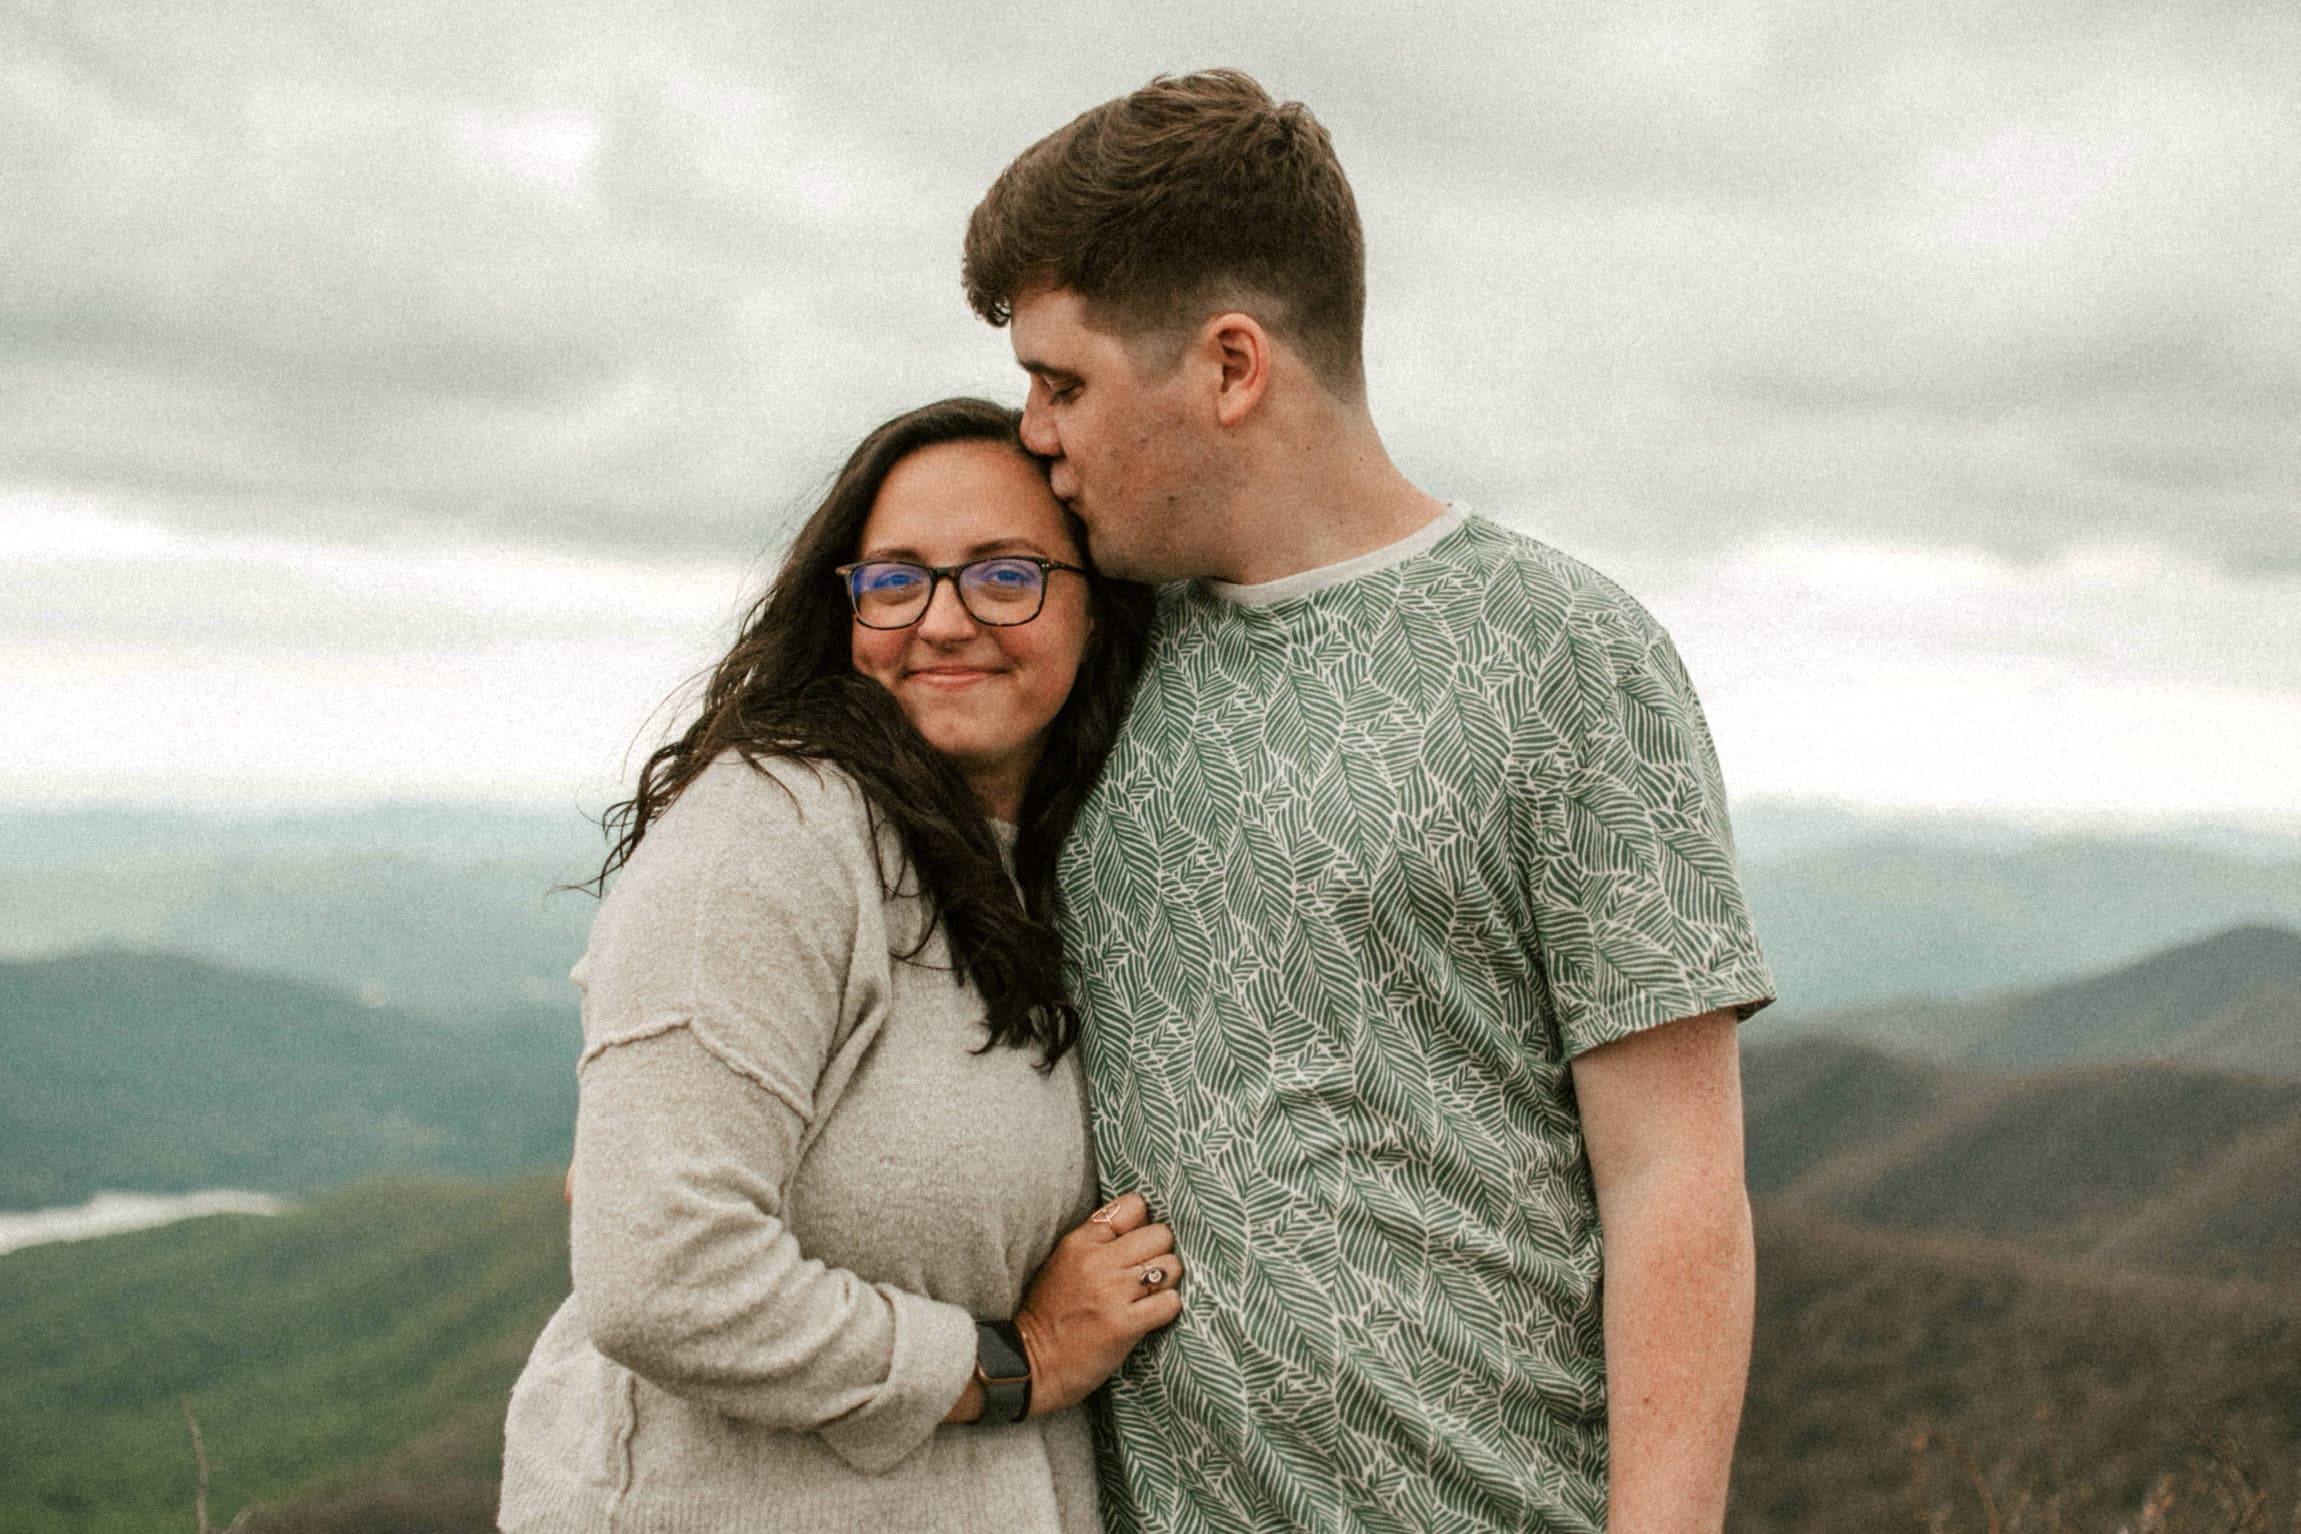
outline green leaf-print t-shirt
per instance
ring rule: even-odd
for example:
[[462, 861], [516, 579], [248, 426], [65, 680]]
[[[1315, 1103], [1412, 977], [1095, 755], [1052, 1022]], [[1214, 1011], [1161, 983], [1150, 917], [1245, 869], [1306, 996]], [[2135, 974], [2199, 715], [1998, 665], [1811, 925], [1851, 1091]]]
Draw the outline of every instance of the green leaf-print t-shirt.
[[1691, 687], [1665, 633], [1633, 600], [1587, 566], [1488, 522], [1452, 513], [1389, 551], [1266, 587], [1177, 586], [1163, 593], [1158, 641], [1125, 729], [1063, 857], [1062, 891], [1104, 1187], [1143, 1190], [1189, 1264], [1182, 1319], [1140, 1346], [1109, 1387], [1101, 1450], [1105, 1518], [1115, 1534], [1222, 1534], [1295, 1529], [1596, 1531], [1603, 1525], [1607, 1458], [1598, 1217], [1567, 1065], [1574, 1055], [1642, 1028], [1728, 1006], [1755, 1012], [1773, 990], [1740, 890], [1716, 757]]

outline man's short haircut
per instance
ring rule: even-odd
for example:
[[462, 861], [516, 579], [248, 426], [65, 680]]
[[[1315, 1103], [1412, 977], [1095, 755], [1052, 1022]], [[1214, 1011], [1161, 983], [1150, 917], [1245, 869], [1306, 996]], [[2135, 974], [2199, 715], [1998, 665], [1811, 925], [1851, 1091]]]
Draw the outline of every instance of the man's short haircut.
[[1092, 109], [1027, 149], [1001, 174], [970, 217], [963, 274], [972, 308], [993, 326], [1008, 323], [1017, 298], [1044, 286], [1078, 293], [1091, 323], [1127, 338], [1184, 341], [1184, 332], [1215, 313], [1234, 308], [1251, 314], [1303, 357], [1329, 392], [1351, 401], [1363, 397], [1364, 251], [1355, 201], [1326, 131], [1300, 102], [1278, 103], [1248, 74], [1225, 69], [1155, 79], [1142, 89]]

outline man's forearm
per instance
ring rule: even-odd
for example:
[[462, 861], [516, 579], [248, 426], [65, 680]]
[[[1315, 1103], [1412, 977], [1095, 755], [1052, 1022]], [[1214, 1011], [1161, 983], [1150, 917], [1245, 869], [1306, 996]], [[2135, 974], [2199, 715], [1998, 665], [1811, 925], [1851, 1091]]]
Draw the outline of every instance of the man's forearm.
[[1732, 1454], [1749, 1363], [1754, 1302], [1754, 1255], [1749, 1209], [1737, 1156], [1732, 1166], [1656, 1166], [1601, 1198], [1604, 1233], [1604, 1316], [1610, 1441], [1609, 1534], [1716, 1534], [1722, 1527]]

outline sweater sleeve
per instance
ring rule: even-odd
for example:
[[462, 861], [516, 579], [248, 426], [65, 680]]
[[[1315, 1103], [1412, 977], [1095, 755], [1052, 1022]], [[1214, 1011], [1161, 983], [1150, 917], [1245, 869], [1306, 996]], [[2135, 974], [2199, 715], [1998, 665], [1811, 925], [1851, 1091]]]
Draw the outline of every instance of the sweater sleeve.
[[664, 1389], [723, 1413], [790, 1431], [812, 1431], [856, 1470], [888, 1470], [926, 1440], [964, 1388], [975, 1353], [973, 1318], [962, 1308], [861, 1278], [807, 1256], [784, 1221], [781, 1201], [813, 1122], [818, 1086], [860, 1013], [877, 1004], [870, 978], [885, 967], [885, 934], [867, 918], [880, 904], [861, 815], [826, 789], [731, 780], [736, 769], [714, 769], [659, 821], [600, 914], [586, 962], [586, 1036], [575, 1148], [572, 1253], [575, 1299], [597, 1350]]

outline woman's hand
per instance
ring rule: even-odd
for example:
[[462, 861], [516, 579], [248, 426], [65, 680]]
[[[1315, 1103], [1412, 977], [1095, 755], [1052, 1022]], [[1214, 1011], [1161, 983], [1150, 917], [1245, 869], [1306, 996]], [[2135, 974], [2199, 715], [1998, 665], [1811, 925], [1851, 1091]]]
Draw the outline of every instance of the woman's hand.
[[1181, 1259], [1174, 1254], [1172, 1232], [1165, 1224], [1150, 1224], [1147, 1203], [1132, 1192], [1111, 1201], [1062, 1238], [1034, 1278], [1014, 1319], [1031, 1361], [1030, 1414], [1037, 1415], [1075, 1405], [1112, 1374], [1143, 1335], [1175, 1320], [1182, 1306], [1176, 1287], [1182, 1273]]

